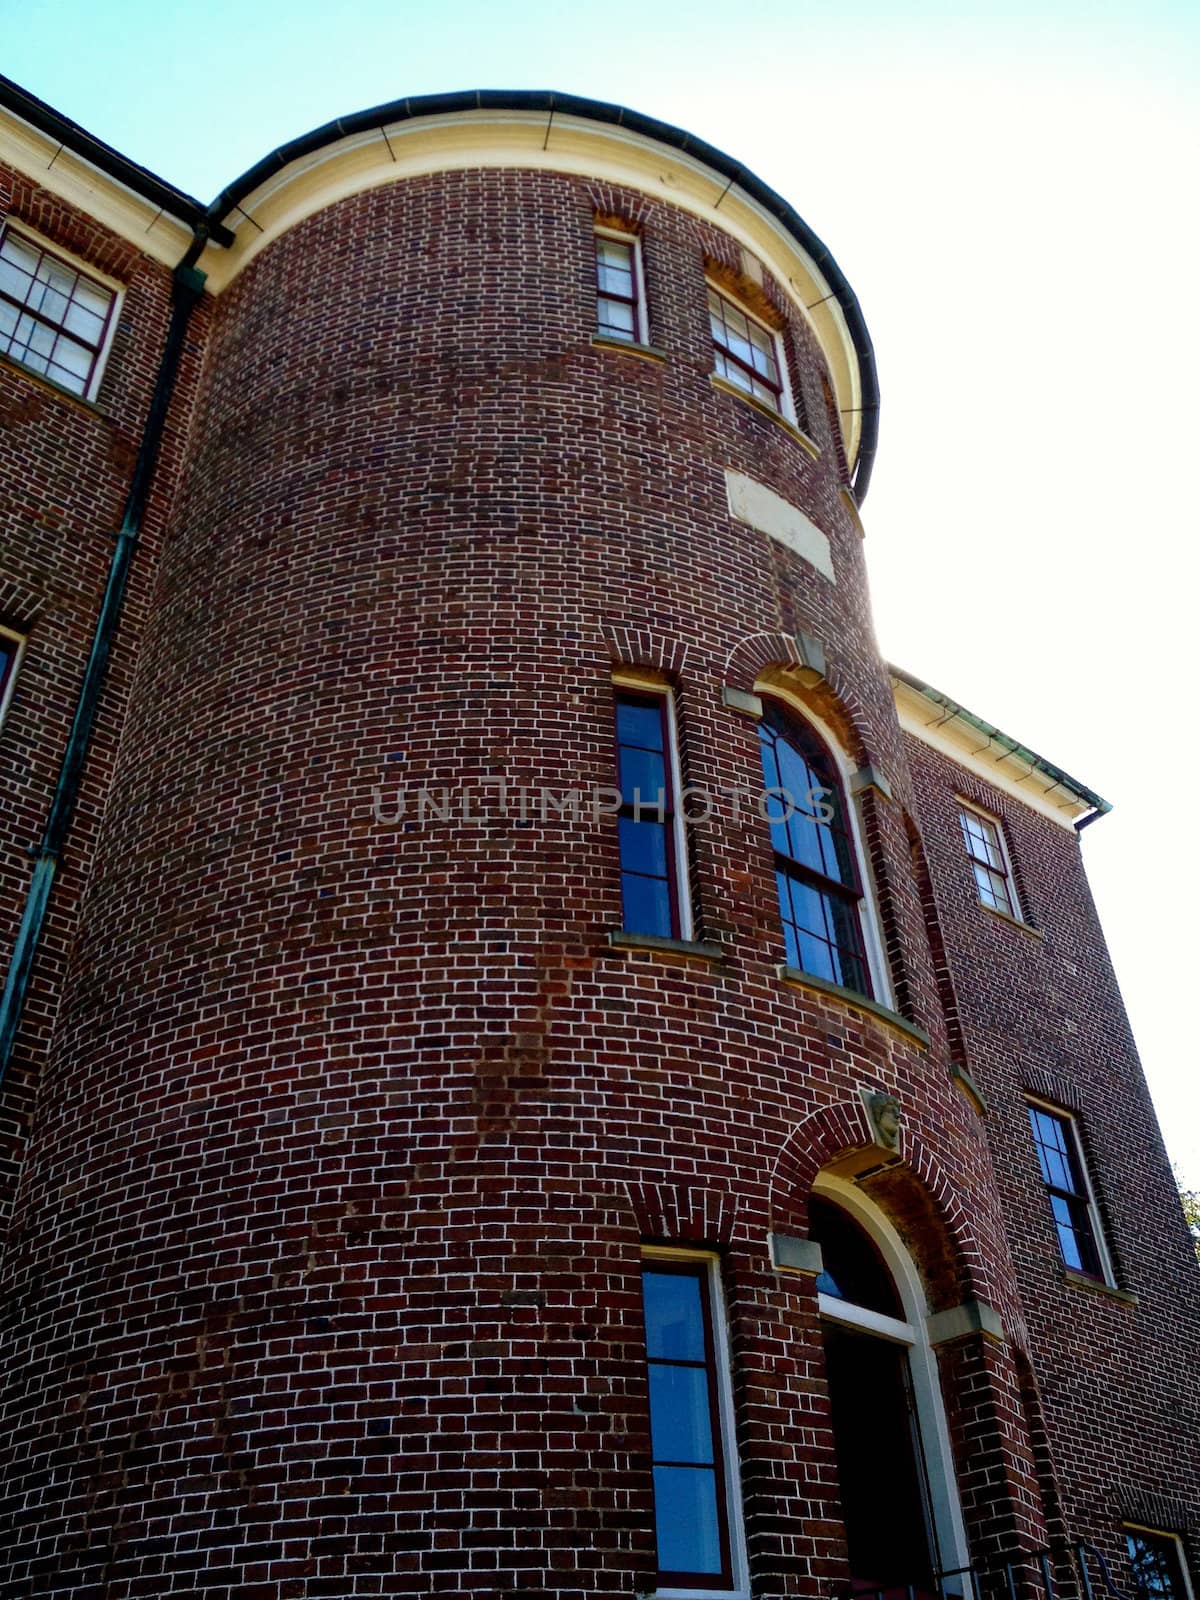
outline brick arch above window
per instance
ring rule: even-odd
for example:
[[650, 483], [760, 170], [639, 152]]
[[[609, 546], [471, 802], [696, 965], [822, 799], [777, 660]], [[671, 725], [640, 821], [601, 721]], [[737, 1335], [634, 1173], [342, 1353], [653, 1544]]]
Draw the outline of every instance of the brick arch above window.
[[660, 673], [669, 680], [677, 682], [683, 678], [690, 646], [678, 637], [652, 629], [605, 623], [601, 628], [612, 666], [644, 668]]
[[[971, 1298], [995, 1305], [1008, 1299], [993, 1281], [982, 1245], [967, 1205], [917, 1131], [905, 1120], [902, 1124], [900, 1152], [873, 1176], [858, 1180], [863, 1189], [900, 1231], [921, 1273], [933, 1311], [954, 1307]], [[777, 1155], [769, 1184], [769, 1228], [774, 1231], [808, 1235], [808, 1204], [816, 1178], [825, 1168], [836, 1169], [855, 1153], [871, 1147], [875, 1140], [862, 1100], [840, 1102], [811, 1115], [794, 1128]]]
[[714, 1248], [728, 1245], [732, 1239], [737, 1212], [737, 1198], [726, 1189], [715, 1189], [702, 1186], [665, 1183], [630, 1183], [627, 1187], [628, 1200], [635, 1216], [639, 1233], [643, 1239]]

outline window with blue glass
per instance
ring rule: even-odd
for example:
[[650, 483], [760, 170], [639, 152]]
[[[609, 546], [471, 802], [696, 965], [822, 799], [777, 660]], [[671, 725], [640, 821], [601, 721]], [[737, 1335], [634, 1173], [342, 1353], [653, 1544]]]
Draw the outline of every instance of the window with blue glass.
[[624, 931], [670, 938], [683, 937], [679, 872], [680, 846], [676, 808], [671, 708], [668, 694], [618, 689], [616, 696], [618, 778], [621, 800], [618, 822]]
[[1175, 1535], [1129, 1525], [1125, 1529], [1126, 1545], [1136, 1600], [1191, 1600], [1192, 1590], [1183, 1553], [1181, 1540]]
[[1049, 1200], [1061, 1255], [1066, 1268], [1104, 1281], [1108, 1280], [1103, 1249], [1073, 1119], [1068, 1115], [1031, 1102], [1028, 1111], [1041, 1173]]
[[762, 767], [787, 965], [870, 997], [872, 990], [863, 937], [862, 914], [863, 894], [844, 795], [834, 760], [812, 728], [774, 702], [767, 702], [759, 726]]
[[735, 1484], [722, 1423], [722, 1389], [729, 1382], [713, 1334], [714, 1269], [711, 1261], [647, 1257], [642, 1269], [658, 1575], [659, 1586], [729, 1590], [735, 1587], [735, 1567], [742, 1564], [731, 1533], [731, 1501]]
[[0, 722], [2, 722], [9, 702], [24, 641], [22, 636], [0, 625]]

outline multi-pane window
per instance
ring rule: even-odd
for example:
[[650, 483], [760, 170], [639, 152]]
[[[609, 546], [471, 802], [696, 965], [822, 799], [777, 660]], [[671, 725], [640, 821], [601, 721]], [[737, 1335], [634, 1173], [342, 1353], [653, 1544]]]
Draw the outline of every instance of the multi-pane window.
[[1063, 1262], [1068, 1268], [1102, 1280], [1107, 1280], [1104, 1257], [1091, 1194], [1082, 1159], [1076, 1127], [1071, 1116], [1031, 1102], [1028, 1111], [1042, 1178], [1048, 1195]]
[[1125, 1527], [1125, 1535], [1136, 1600], [1190, 1600], [1191, 1591], [1180, 1539], [1176, 1536], [1143, 1528]]
[[963, 806], [960, 810], [960, 822], [967, 853], [975, 876], [980, 900], [984, 905], [1017, 919], [1020, 915], [1006, 850], [999, 826], [985, 815]]
[[736, 1475], [725, 1418], [729, 1408], [728, 1366], [715, 1322], [720, 1304], [713, 1263], [706, 1258], [646, 1257], [642, 1277], [659, 1586], [728, 1590], [739, 1587], [744, 1564], [740, 1544]]
[[636, 343], [645, 342], [646, 335], [638, 241], [636, 237], [598, 231], [595, 236], [597, 287], [597, 329], [601, 336]]
[[9, 703], [16, 674], [17, 667], [24, 641], [20, 635], [0, 625], [0, 722], [2, 722]]
[[773, 332], [709, 285], [708, 300], [716, 373], [781, 414], [785, 411], [784, 390], [777, 339]]
[[644, 692], [619, 687], [616, 694], [616, 717], [618, 784], [622, 796], [618, 820], [624, 931], [670, 938], [691, 936], [680, 872], [683, 844], [676, 800], [676, 762], [673, 710], [669, 692]]
[[767, 702], [759, 727], [763, 775], [787, 961], [793, 967], [869, 996], [872, 991], [864, 943], [861, 905], [863, 894], [845, 799], [833, 759], [813, 730], [773, 702]]
[[8, 229], [0, 239], [0, 352], [77, 394], [88, 397], [94, 391], [115, 305], [116, 294], [26, 237]]

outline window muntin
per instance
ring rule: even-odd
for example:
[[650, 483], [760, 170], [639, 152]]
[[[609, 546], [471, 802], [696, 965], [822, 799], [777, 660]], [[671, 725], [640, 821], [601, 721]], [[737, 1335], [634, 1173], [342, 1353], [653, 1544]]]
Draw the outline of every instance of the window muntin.
[[1126, 1526], [1124, 1532], [1136, 1600], [1191, 1600], [1191, 1587], [1181, 1542], [1177, 1536], [1140, 1527]]
[[978, 811], [964, 806], [960, 808], [960, 822], [966, 850], [975, 876], [980, 900], [985, 905], [1018, 920], [1020, 915], [1013, 885], [1011, 869], [999, 825]]
[[616, 688], [617, 779], [622, 798], [618, 816], [618, 829], [623, 911], [622, 927], [626, 932], [668, 938], [690, 938], [691, 931], [681, 870], [683, 859], [682, 819], [677, 810], [677, 755], [670, 693]]
[[781, 414], [785, 412], [784, 387], [778, 341], [773, 332], [711, 286], [708, 290], [708, 303], [716, 373]]
[[10, 629], [0, 626], [0, 723], [2, 723], [10, 701], [18, 666], [24, 645], [23, 637]]
[[649, 1254], [643, 1259], [642, 1280], [659, 1589], [731, 1590], [741, 1587], [744, 1567], [737, 1502], [737, 1474], [730, 1447], [728, 1363], [717, 1323], [720, 1304], [714, 1262], [704, 1257]]
[[0, 238], [0, 353], [85, 398], [94, 392], [117, 298], [115, 292], [23, 235], [7, 229]]
[[645, 343], [646, 331], [639, 242], [635, 236], [597, 230], [595, 236], [597, 287], [597, 331], [601, 336], [633, 343]]
[[767, 702], [759, 727], [762, 764], [787, 964], [870, 997], [872, 989], [863, 935], [861, 905], [863, 894], [844, 796], [834, 761], [814, 731], [773, 702]]
[[1030, 1102], [1028, 1112], [1041, 1174], [1049, 1198], [1061, 1256], [1067, 1268], [1105, 1281], [1109, 1278], [1074, 1120], [1066, 1114]]

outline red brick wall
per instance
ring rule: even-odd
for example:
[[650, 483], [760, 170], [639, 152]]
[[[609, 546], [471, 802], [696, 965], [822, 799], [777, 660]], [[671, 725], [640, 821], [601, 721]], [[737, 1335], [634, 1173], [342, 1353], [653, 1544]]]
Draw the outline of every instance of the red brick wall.
[[[914, 737], [908, 750], [938, 911], [963, 1025], [971, 1073], [988, 1101], [986, 1124], [1018, 1276], [1030, 1351], [1069, 1530], [1120, 1558], [1118, 1526], [1125, 1519], [1195, 1536], [1200, 1527], [1200, 1369], [1192, 1354], [1200, 1341], [1200, 1281], [1156, 1121], [1085, 877], [1079, 836], [996, 792]], [[1030, 1093], [1076, 1114], [1118, 1285], [1138, 1298], [1136, 1306], [1065, 1280], [1025, 1111]], [[1001, 820], [1029, 927], [1018, 927], [980, 905], [958, 827], [959, 794]]]
[[[66, 743], [134, 460], [151, 396], [170, 313], [170, 274], [163, 267], [23, 176], [0, 165], [0, 210], [15, 224], [123, 285], [123, 305], [94, 405], [65, 394], [10, 361], [0, 357], [0, 621], [28, 638], [0, 741], [0, 955], [6, 969], [31, 873], [27, 849], [40, 838]], [[184, 356], [183, 377], [132, 578], [72, 834], [58, 878], [22, 1030], [0, 1106], [0, 1229], [6, 1222], [77, 910], [109, 784], [170, 483], [179, 455], [178, 422], [185, 410], [189, 375], [195, 385], [195, 343]]]
[[[642, 1239], [694, 1242], [722, 1251], [750, 1558], [756, 1596], [812, 1594], [845, 1574], [813, 1285], [770, 1270], [767, 1229], [803, 1233], [814, 1174], [866, 1136], [859, 1085], [894, 1092], [904, 1104], [904, 1173], [883, 1187], [917, 1254], [937, 1262], [937, 1295], [987, 1299], [1019, 1329], [1020, 1304], [984, 1125], [951, 1077], [945, 1021], [905, 814], [916, 810], [888, 684], [872, 641], [859, 543], [827, 435], [817, 462], [778, 424], [711, 386], [703, 261], [735, 254], [719, 233], [665, 207], [558, 175], [485, 171], [417, 179], [343, 200], [268, 247], [217, 303], [185, 478], [159, 572], [5, 1275], [14, 1329], [3, 1369], [16, 1434], [14, 1594], [521, 1594], [574, 1599], [650, 1588], [654, 1560], [637, 1267]], [[372, 791], [495, 779], [557, 789], [611, 783], [613, 662], [656, 664], [675, 678], [689, 778], [709, 786], [759, 781], [756, 728], [721, 703], [724, 683], [747, 689], [798, 628], [825, 640], [829, 672], [811, 698], [854, 756], [887, 772], [897, 800], [871, 799], [865, 830], [900, 1002], [933, 1047], [843, 1004], [785, 984], [769, 840], [752, 814], [693, 831], [698, 920], [722, 964], [609, 948], [621, 906], [611, 819], [379, 823]], [[978, 1550], [1045, 1535], [1018, 1360], [975, 1339], [942, 1357], [966, 1515]], [[640, 206], [651, 328], [663, 365], [593, 349], [592, 214]], [[803, 508], [832, 540], [837, 585], [727, 514], [725, 468], [747, 472]], [[818, 354], [796, 325], [790, 355], [815, 426], [824, 427]]]

